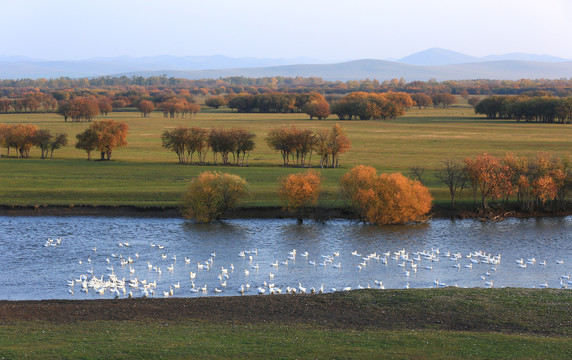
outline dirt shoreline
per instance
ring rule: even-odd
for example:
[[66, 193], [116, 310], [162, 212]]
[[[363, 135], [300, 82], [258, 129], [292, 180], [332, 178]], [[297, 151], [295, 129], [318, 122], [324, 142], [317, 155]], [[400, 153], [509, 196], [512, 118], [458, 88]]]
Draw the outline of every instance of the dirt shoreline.
[[[480, 289], [422, 289], [413, 297], [403, 290], [358, 290], [347, 293], [280, 295], [259, 296], [255, 295], [219, 297], [77, 300], [0, 301], [0, 325], [27, 322], [43, 322], [61, 324], [89, 321], [158, 321], [169, 322], [202, 321], [224, 323], [260, 323], [305, 324], [329, 328], [370, 328], [390, 330], [403, 329], [433, 329], [463, 331], [490, 331], [569, 335], [572, 324], [572, 318], [568, 316], [570, 310], [569, 293], [565, 290], [547, 290], [542, 293], [533, 289], [496, 289], [492, 291]], [[546, 318], [536, 313], [530, 303], [527, 308], [515, 311], [506, 305], [506, 300], [498, 300], [504, 297], [536, 297], [540, 295], [561, 298], [557, 303], [542, 305], [554, 314]], [[478, 314], [474, 313], [473, 308], [465, 304], [472, 304], [484, 310]]]
[[[153, 207], [131, 206], [83, 205], [37, 205], [33, 206], [9, 205], [0, 205], [0, 216], [90, 216], [125, 217], [182, 218], [179, 207]], [[485, 213], [474, 208], [442, 206], [434, 206], [429, 218], [442, 219], [459, 219], [478, 218], [484, 220], [501, 220], [505, 218], [563, 217], [572, 215], [572, 210], [562, 211], [546, 211], [531, 213], [532, 212], [513, 211], [505, 209], [491, 209]], [[224, 219], [282, 219], [295, 217], [280, 207], [239, 207], [225, 214]], [[335, 219], [345, 219], [358, 220], [358, 216], [349, 208], [317, 208], [309, 218], [313, 220], [324, 221]]]

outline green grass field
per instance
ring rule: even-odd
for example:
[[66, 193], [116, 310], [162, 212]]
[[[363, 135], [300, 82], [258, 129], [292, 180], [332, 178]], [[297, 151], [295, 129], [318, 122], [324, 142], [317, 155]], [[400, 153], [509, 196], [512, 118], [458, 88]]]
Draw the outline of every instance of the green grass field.
[[0, 327], [1, 346], [0, 357], [8, 359], [30, 358], [37, 359], [173, 359], [190, 358], [221, 359], [431, 359], [565, 359], [572, 356], [570, 337], [513, 334], [428, 330], [398, 330], [392, 331], [323, 329], [311, 326], [280, 324], [233, 324], [202, 322], [197, 321], [181, 323], [149, 322], [124, 322], [102, 321], [70, 324], [22, 323]]
[[[155, 359], [159, 358], [256, 359], [383, 359], [388, 358], [413, 359], [569, 359], [572, 354], [570, 311], [572, 295], [566, 290], [496, 289], [461, 289], [447, 288], [386, 291], [367, 290], [338, 294], [317, 295], [301, 298], [296, 307], [300, 317], [289, 321], [266, 321], [263, 316], [242, 320], [189, 319], [167, 320], [163, 319], [131, 320], [81, 320], [85, 314], [78, 313], [65, 322], [49, 321], [19, 321], [0, 324], [0, 358], [60, 359], [65, 358], [100, 359]], [[369, 325], [340, 324], [326, 317], [322, 320], [306, 321], [302, 314], [319, 308], [332, 301], [359, 309], [361, 314], [375, 318]], [[138, 307], [133, 301], [121, 300], [128, 306]], [[168, 302], [158, 298], [157, 302], [168, 306]], [[121, 305], [110, 302], [99, 307]]]
[[[412, 109], [404, 116], [392, 121], [338, 121], [332, 117], [325, 121], [309, 120], [306, 114], [240, 114], [223, 110], [204, 110], [193, 119], [165, 118], [159, 113], [153, 113], [151, 118], [142, 118], [135, 112], [112, 113], [105, 117], [129, 123], [128, 146], [113, 151], [113, 162], [86, 161], [86, 154], [71, 145], [54, 153], [54, 159], [39, 160], [39, 149], [33, 148], [30, 159], [0, 158], [0, 204], [19, 205], [42, 205], [46, 204], [168, 206], [177, 206], [190, 178], [205, 170], [218, 170], [237, 174], [244, 177], [250, 185], [251, 196], [241, 205], [246, 206], [278, 206], [279, 202], [276, 194], [278, 177], [303, 169], [281, 168], [281, 155], [267, 148], [264, 138], [269, 129], [282, 125], [313, 129], [331, 128], [337, 121], [342, 125], [352, 143], [352, 148], [341, 159], [341, 168], [321, 170], [324, 178], [322, 206], [339, 206], [337, 184], [340, 176], [354, 165], [363, 164], [374, 166], [381, 172], [399, 171], [407, 173], [410, 166], [426, 167], [424, 182], [430, 189], [437, 203], [447, 203], [448, 192], [432, 173], [444, 159], [462, 159], [486, 152], [501, 156], [510, 151], [525, 155], [532, 155], [539, 151], [548, 151], [558, 156], [567, 156], [571, 154], [572, 125], [530, 124], [504, 120], [490, 120], [475, 116], [471, 108], [462, 104], [448, 109]], [[256, 148], [249, 157], [249, 167], [240, 168], [202, 165], [178, 165], [176, 155], [162, 148], [160, 135], [164, 129], [179, 125], [209, 128], [214, 126], [243, 127], [256, 133]], [[62, 117], [54, 114], [0, 114], [0, 123], [31, 123], [50, 130], [67, 132], [73, 145], [76, 135], [87, 127], [88, 123], [65, 123]], [[472, 201], [472, 197], [466, 192], [460, 201]], [[318, 159], [314, 156], [313, 165], [318, 165]], [[206, 160], [213, 162], [210, 153]]]

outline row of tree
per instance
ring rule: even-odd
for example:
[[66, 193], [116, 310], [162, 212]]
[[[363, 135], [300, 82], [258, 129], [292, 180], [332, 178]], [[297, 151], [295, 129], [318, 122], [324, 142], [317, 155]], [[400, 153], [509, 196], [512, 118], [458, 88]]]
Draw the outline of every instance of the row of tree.
[[235, 94], [233, 93], [229, 94], [226, 104], [230, 109], [234, 109], [242, 113], [251, 113], [255, 112], [266, 113], [286, 113], [303, 112], [305, 107], [312, 102], [318, 102], [327, 103], [325, 99], [321, 94], [315, 93], [305, 93], [301, 94], [291, 93], [282, 93], [275, 92], [271, 93], [254, 95], [246, 93]]
[[380, 94], [359, 92], [349, 94], [333, 103], [331, 107], [331, 112], [336, 115], [341, 120], [347, 119], [348, 120], [354, 119], [367, 120], [378, 120], [393, 119], [404, 114], [405, 109], [414, 105], [413, 101], [409, 95], [404, 93], [386, 93]]
[[293, 164], [297, 166], [310, 166], [312, 155], [314, 151], [320, 156], [320, 167], [339, 167], [339, 156], [350, 149], [351, 144], [344, 130], [339, 124], [335, 124], [331, 130], [324, 129], [317, 132], [307, 129], [300, 129], [294, 126], [288, 127], [282, 127], [271, 129], [265, 139], [268, 146], [272, 149], [280, 152], [283, 159], [283, 165], [286, 166]]
[[[316, 77], [274, 77], [252, 78], [237, 76], [215, 79], [202, 79], [194, 80], [162, 76], [144, 77], [140, 76], [126, 77], [101, 76], [101, 77], [72, 79], [65, 77], [46, 79], [8, 79], [0, 80], [0, 98], [20, 99], [27, 93], [40, 91], [46, 94], [58, 92], [81, 92], [91, 88], [97, 93], [126, 93], [133, 92], [146, 93], [185, 90], [194, 95], [218, 95], [226, 93], [237, 93], [261, 94], [271, 92], [285, 92], [306, 93], [317, 92], [323, 94], [345, 94], [358, 91], [380, 93], [392, 91], [398, 92], [434, 94], [439, 93], [449, 93], [462, 96], [475, 95], [543, 93], [561, 97], [572, 96], [572, 78], [551, 79], [489, 80], [484, 79], [472, 80], [454, 80], [439, 82], [435, 80], [407, 82], [397, 78], [385, 80], [370, 79], [342, 81], [329, 81]], [[154, 104], [164, 100], [153, 99]], [[134, 94], [128, 94], [129, 98]]]
[[[196, 153], [198, 163], [205, 163], [207, 152], [212, 151], [214, 164], [218, 162], [219, 155], [223, 165], [248, 165], [247, 156], [255, 147], [255, 134], [242, 128], [233, 128], [229, 129], [219, 128], [205, 129], [197, 127], [178, 127], [164, 130], [161, 136], [163, 147], [177, 154], [179, 163], [184, 164], [193, 163], [193, 157]], [[268, 146], [272, 149], [281, 152], [284, 166], [310, 166], [312, 156], [314, 152], [320, 156], [320, 167], [339, 167], [339, 157], [350, 148], [350, 142], [340, 124], [335, 124], [331, 130], [324, 129], [317, 132], [307, 129], [300, 129], [294, 126], [274, 128], [269, 131], [265, 139]]]
[[[180, 116], [184, 118], [186, 114], [189, 114], [191, 117], [200, 112], [200, 106], [192, 102], [187, 101], [186, 99], [180, 98], [175, 97], [163, 102], [159, 103], [157, 107], [163, 114], [164, 117], [170, 117], [172, 118]], [[149, 113], [153, 111], [154, 106], [152, 102], [144, 100], [138, 104], [138, 107], [141, 112], [143, 116], [147, 116], [148, 118]]]
[[68, 144], [67, 134], [63, 133], [52, 134], [48, 129], [38, 129], [37, 126], [29, 124], [21, 124], [11, 125], [0, 123], [0, 158], [2, 155], [1, 151], [3, 147], [7, 147], [7, 156], [9, 157], [11, 148], [16, 150], [16, 156], [19, 158], [29, 158], [31, 148], [37, 145], [41, 150], [41, 159], [45, 159], [49, 156], [51, 159], [54, 151]]
[[[41, 158], [45, 159], [49, 156], [51, 159], [54, 151], [68, 145], [68, 137], [66, 133], [60, 133], [52, 134], [48, 129], [38, 129], [36, 125], [24, 124], [9, 125], [0, 123], [0, 157], [1, 157], [1, 148], [6, 147], [8, 151], [7, 155], [10, 156], [10, 149], [16, 149], [16, 157], [28, 158], [32, 147], [37, 146], [41, 151]], [[75, 147], [86, 151], [88, 156], [88, 160], [91, 160], [91, 152], [96, 150], [100, 152], [101, 156], [101, 160], [110, 160], [113, 149], [127, 145], [126, 139], [128, 132], [128, 127], [126, 123], [109, 120], [94, 121], [85, 131], [76, 135], [77, 142]]]
[[572, 123], [572, 97], [563, 98], [551, 97], [505, 96], [491, 96], [480, 101], [475, 107], [476, 114], [483, 114], [492, 119], [497, 118], [521, 120], [529, 122], [558, 123]]
[[[246, 159], [246, 155], [253, 150], [255, 146], [254, 142], [255, 134], [242, 128], [222, 129], [224, 128], [213, 128], [209, 130], [197, 127], [188, 128], [184, 127], [176, 127], [178, 128], [164, 130], [161, 136], [163, 147], [176, 153], [180, 164], [193, 163], [193, 154], [197, 154], [199, 163], [205, 163], [208, 151], [211, 150], [213, 154], [213, 160], [216, 165], [219, 154], [223, 165], [233, 164], [234, 165], [248, 165]], [[230, 160], [230, 155], [232, 155], [232, 163]]]
[[[361, 165], [353, 168], [341, 177], [340, 186], [342, 197], [350, 203], [362, 220], [377, 224], [399, 224], [424, 220], [431, 209], [432, 199], [428, 189], [419, 182], [408, 178], [399, 173], [377, 175], [374, 168]], [[218, 219], [229, 209], [235, 206], [247, 193], [247, 182], [240, 176], [215, 172], [204, 172], [192, 180], [183, 198], [183, 216], [201, 222], [208, 222]], [[278, 179], [279, 185], [278, 195], [287, 210], [295, 215], [300, 223], [308, 216], [311, 209], [317, 205], [321, 193], [322, 177], [320, 172], [311, 169], [304, 172], [288, 175]]]
[[[84, 121], [90, 121], [99, 114], [106, 115], [110, 112], [125, 106], [124, 100], [118, 100], [121, 104], [114, 106], [116, 101], [112, 102], [107, 97], [76, 97], [70, 100], [62, 100], [57, 108], [56, 113], [64, 117], [66, 123], [69, 117], [73, 122]], [[173, 97], [165, 101], [158, 103], [157, 109], [161, 111], [165, 117], [169, 117], [174, 118], [180, 115], [184, 118], [186, 114], [194, 115], [200, 111], [200, 106], [188, 101], [183, 98]], [[142, 117], [149, 117], [150, 113], [155, 110], [155, 105], [152, 101], [146, 100], [139, 100], [135, 106], [140, 112]]]
[[568, 192], [572, 187], [572, 162], [568, 159], [560, 159], [542, 151], [533, 158], [521, 157], [509, 152], [502, 158], [498, 158], [486, 153], [481, 154], [474, 158], [467, 158], [461, 163], [451, 160], [444, 161], [442, 167], [438, 170], [436, 175], [448, 188], [450, 192], [452, 205], [455, 205], [456, 192], [471, 188], [475, 199], [480, 194], [482, 208], [487, 209], [490, 199], [496, 199], [508, 204], [510, 197], [515, 197], [519, 206], [522, 210], [533, 210], [540, 209], [550, 203], [556, 208], [562, 208], [566, 206], [565, 200]]

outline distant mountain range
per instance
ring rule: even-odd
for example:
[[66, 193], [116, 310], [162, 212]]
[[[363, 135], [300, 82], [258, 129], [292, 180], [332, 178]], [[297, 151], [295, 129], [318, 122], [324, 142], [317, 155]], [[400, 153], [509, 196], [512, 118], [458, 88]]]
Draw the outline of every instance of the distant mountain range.
[[321, 77], [326, 80], [340, 81], [367, 79], [385, 80], [402, 77], [407, 81], [435, 79], [439, 81], [448, 80], [483, 79], [499, 79], [514, 80], [524, 78], [540, 78], [555, 79], [572, 77], [572, 61], [547, 55], [524, 54], [520, 53], [476, 57], [444, 49], [433, 48], [393, 61], [369, 59], [332, 63], [310, 58], [278, 59], [232, 58], [220, 55], [212, 56], [190, 56], [186, 57], [162, 56], [136, 58], [132, 57], [97, 58], [71, 61], [49, 61], [16, 56], [0, 56], [0, 78], [8, 79], [29, 78], [50, 78], [64, 76], [75, 78], [80, 77], [109, 76], [158, 76], [162, 75], [192, 79], [234, 76], [256, 77], [287, 76]]
[[572, 61], [567, 59], [546, 55], [542, 55], [519, 53], [513, 53], [502, 55], [492, 55], [481, 57], [472, 56], [449, 50], [438, 48], [431, 48], [399, 59], [397, 62], [413, 65], [424, 66], [432, 66], [447, 65], [479, 62], [500, 61], [507, 61], [511, 60], [535, 62], [563, 62]]

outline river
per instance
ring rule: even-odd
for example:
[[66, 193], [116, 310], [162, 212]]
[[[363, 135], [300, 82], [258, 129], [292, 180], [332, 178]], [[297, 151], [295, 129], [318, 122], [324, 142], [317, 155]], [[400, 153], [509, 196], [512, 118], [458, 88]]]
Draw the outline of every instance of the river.
[[344, 220], [329, 221], [325, 223], [308, 222], [300, 226], [293, 220], [233, 220], [210, 224], [200, 224], [180, 219], [110, 217], [22, 217], [0, 216], [0, 300], [78, 299], [175, 296], [182, 297], [240, 295], [238, 289], [244, 289], [244, 294], [268, 293], [293, 289], [297, 292], [322, 289], [326, 292], [362, 288], [426, 288], [442, 286], [477, 287], [572, 287], [572, 218], [509, 219], [501, 222], [482, 222], [474, 219], [454, 220], [435, 219], [419, 225], [397, 226], [376, 226]]

